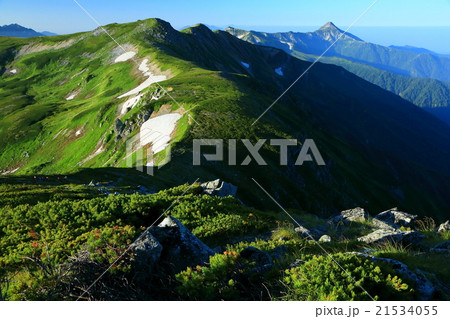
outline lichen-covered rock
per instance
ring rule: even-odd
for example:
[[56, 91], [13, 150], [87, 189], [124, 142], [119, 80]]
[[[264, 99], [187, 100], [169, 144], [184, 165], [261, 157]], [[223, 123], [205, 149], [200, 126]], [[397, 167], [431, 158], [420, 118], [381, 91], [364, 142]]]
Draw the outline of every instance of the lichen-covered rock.
[[441, 232], [450, 231], [450, 220], [445, 221], [447, 222], [441, 224], [438, 228], [438, 232]]
[[397, 229], [401, 227], [411, 227], [416, 219], [418, 215], [413, 215], [408, 213], [399, 211], [397, 208], [393, 208], [393, 209], [385, 211], [375, 216], [372, 222], [376, 227], [383, 228], [393, 228]]
[[359, 222], [363, 222], [367, 220], [368, 218], [368, 213], [362, 208], [359, 207], [347, 210], [341, 212], [340, 215], [336, 216], [331, 219], [330, 220], [331, 223], [336, 224], [342, 223]]
[[214, 196], [218, 196], [222, 197], [231, 196], [235, 197], [237, 192], [237, 187], [229, 183], [224, 182], [219, 179], [212, 181], [201, 184], [201, 186], [204, 190], [203, 193], [209, 195]]
[[379, 243], [388, 241], [408, 243], [415, 244], [419, 243], [424, 237], [423, 235], [418, 232], [414, 231], [402, 231], [394, 229], [379, 229], [365, 236], [358, 238], [358, 240], [367, 243]]

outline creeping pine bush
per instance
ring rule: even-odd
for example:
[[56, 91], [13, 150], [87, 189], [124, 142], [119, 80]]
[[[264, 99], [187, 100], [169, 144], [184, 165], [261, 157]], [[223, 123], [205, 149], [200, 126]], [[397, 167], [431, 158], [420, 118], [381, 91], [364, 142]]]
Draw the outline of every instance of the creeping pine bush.
[[[394, 272], [386, 268], [382, 268], [366, 258], [351, 254], [345, 254], [339, 253], [331, 256], [348, 272], [345, 272], [334, 262], [330, 256], [314, 255], [308, 259], [300, 266], [286, 270], [284, 280], [288, 291], [283, 299], [290, 300], [321, 301], [338, 301], [371, 300], [370, 297], [360, 288], [363, 287], [375, 300], [410, 300], [413, 294], [413, 290], [397, 276], [392, 274]], [[353, 281], [350, 276], [355, 280]]]

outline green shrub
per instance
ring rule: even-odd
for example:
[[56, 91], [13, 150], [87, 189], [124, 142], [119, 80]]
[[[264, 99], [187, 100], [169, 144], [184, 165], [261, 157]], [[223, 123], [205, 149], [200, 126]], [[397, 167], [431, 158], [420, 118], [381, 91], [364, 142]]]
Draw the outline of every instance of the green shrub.
[[[290, 300], [325, 301], [335, 301], [372, 300], [360, 287], [361, 286], [377, 300], [402, 300], [411, 298], [413, 293], [412, 289], [397, 276], [392, 274], [393, 270], [382, 270], [382, 268], [366, 258], [351, 254], [345, 254], [339, 253], [331, 256], [348, 272], [345, 272], [334, 262], [330, 256], [314, 255], [306, 258], [307, 260], [300, 266], [285, 271], [284, 282], [287, 288], [285, 299]], [[356, 280], [353, 281], [350, 276]]]

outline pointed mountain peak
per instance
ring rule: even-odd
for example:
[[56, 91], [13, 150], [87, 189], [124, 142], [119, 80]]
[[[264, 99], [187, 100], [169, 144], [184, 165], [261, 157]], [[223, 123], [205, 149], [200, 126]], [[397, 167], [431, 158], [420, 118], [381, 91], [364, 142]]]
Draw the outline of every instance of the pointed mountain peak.
[[320, 30], [336, 30], [341, 31], [334, 23], [330, 21], [331, 22], [328, 22], [319, 29]]

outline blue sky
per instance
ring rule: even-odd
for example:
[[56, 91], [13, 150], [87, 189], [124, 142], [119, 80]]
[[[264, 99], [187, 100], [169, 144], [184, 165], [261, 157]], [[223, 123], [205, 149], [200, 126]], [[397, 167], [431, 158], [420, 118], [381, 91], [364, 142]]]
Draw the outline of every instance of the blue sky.
[[[277, 1], [259, 0], [227, 0], [223, 1], [207, 0], [89, 0], [78, 0], [101, 24], [129, 22], [147, 18], [158, 17], [170, 22], [176, 28], [201, 22], [207, 24], [221, 26], [233, 25], [250, 27], [254, 26], [270, 28], [277, 31], [302, 30], [301, 26], [319, 26], [331, 20], [340, 27], [349, 26], [374, 0], [281, 0]], [[0, 25], [13, 23], [17, 23], [40, 31], [47, 30], [62, 34], [95, 29], [95, 25], [76, 5], [72, 0], [0, 0]], [[356, 26], [450, 26], [450, 0], [381, 0], [360, 20]]]

